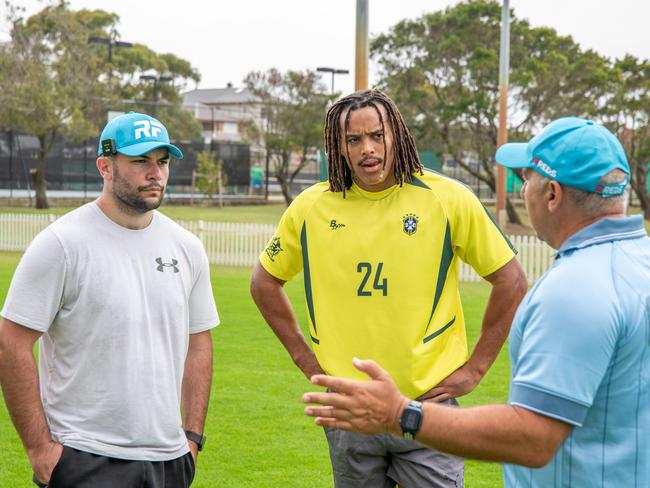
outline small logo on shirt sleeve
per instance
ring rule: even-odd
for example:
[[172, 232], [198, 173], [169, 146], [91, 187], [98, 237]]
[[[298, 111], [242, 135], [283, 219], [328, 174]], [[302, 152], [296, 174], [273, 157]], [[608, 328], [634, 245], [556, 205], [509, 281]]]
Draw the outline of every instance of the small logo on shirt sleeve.
[[274, 257], [278, 255], [282, 250], [280, 242], [280, 237], [273, 237], [271, 243], [266, 247], [265, 251], [268, 257], [274, 262]]

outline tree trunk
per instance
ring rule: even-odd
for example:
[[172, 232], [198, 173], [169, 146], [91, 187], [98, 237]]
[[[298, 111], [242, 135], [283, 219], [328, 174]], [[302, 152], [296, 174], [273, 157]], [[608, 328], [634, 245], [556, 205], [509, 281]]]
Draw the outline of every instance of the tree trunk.
[[[463, 161], [463, 157], [457, 152], [454, 152], [452, 146], [448, 141], [447, 148], [449, 152], [454, 158], [457, 163], [471, 175], [488, 185], [493, 194], [496, 196], [496, 179], [494, 175], [490, 170], [492, 167], [491, 163], [489, 164], [485, 161], [481, 161], [481, 166], [487, 171], [481, 171], [479, 167], [475, 169]], [[509, 197], [506, 197], [506, 209], [508, 218], [508, 222], [513, 224], [522, 225], [521, 220], [516, 210]]]
[[49, 208], [49, 205], [47, 197], [47, 182], [44, 176], [44, 168], [45, 164], [39, 159], [36, 169], [31, 169], [30, 172], [33, 182], [35, 190], [35, 208], [41, 209], [45, 209]]
[[506, 196], [506, 209], [508, 217], [508, 223], [516, 224], [517, 225], [522, 225], [522, 222], [510, 198]]
[[276, 166], [276, 179], [277, 179], [287, 206], [290, 205], [293, 200], [291, 192], [291, 180], [289, 177], [289, 172], [291, 153], [287, 151], [283, 151], [279, 154], [280, 162], [280, 166]]
[[631, 178], [630, 185], [639, 200], [640, 204], [645, 220], [650, 220], [650, 195], [648, 192], [648, 166], [641, 163], [633, 163], [631, 170]]
[[643, 212], [644, 219], [650, 221], [650, 195], [646, 194], [642, 196], [639, 196], [641, 203], [641, 205]]
[[[32, 178], [35, 189], [35, 208], [41, 209], [45, 209], [49, 208], [49, 203], [47, 197], [47, 182], [45, 179], [45, 171], [47, 155], [51, 146], [51, 143], [48, 144], [46, 135], [39, 135], [38, 137], [40, 145], [38, 153], [38, 158], [36, 168], [30, 170], [30, 174]], [[53, 141], [54, 136], [52, 136]]]
[[284, 175], [280, 176], [281, 175], [276, 175], [276, 179], [277, 178], [280, 185], [281, 191], [286, 202], [287, 206], [290, 205], [293, 200], [290, 187], [291, 185], [289, 180], [284, 177]]

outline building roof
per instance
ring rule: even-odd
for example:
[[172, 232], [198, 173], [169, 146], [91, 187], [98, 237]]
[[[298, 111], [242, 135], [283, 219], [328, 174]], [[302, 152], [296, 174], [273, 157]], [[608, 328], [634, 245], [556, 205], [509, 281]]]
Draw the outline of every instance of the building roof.
[[244, 114], [237, 113], [227, 110], [223, 110], [198, 102], [192, 103], [183, 103], [183, 108], [192, 112], [197, 119], [202, 121], [229, 122], [236, 122], [245, 118]]
[[260, 99], [246, 88], [242, 87], [229, 87], [224, 88], [202, 89], [197, 89], [189, 91], [183, 94], [184, 104], [188, 104], [201, 103], [210, 105], [223, 104], [238, 104], [259, 103]]

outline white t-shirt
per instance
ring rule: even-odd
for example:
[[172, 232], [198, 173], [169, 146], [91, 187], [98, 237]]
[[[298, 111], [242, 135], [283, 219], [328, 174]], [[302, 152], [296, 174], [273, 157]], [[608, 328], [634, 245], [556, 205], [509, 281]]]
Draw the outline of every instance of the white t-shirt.
[[116, 458], [158, 461], [177, 458], [188, 452], [180, 412], [181, 388], [189, 335], [210, 329], [220, 323], [210, 283], [208, 258], [198, 238], [158, 212], [154, 212], [152, 221], [146, 229], [130, 230], [111, 221], [95, 203], [89, 203], [63, 216], [38, 235], [29, 246], [16, 270], [1, 315], [14, 322], [44, 333], [40, 340], [40, 388], [45, 414], [54, 439], [76, 449]]

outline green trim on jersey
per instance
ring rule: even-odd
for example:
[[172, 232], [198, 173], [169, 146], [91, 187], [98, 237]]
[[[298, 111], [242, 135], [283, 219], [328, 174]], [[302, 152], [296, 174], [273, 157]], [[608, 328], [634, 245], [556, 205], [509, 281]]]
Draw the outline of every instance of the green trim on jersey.
[[[425, 335], [428, 330], [432, 318], [434, 314], [444, 287], [446, 280], [448, 271], [451, 265], [454, 255], [451, 240], [451, 230], [447, 221], [442, 253], [439, 267], [437, 285], [430, 317], [425, 330]], [[446, 326], [443, 329], [452, 324], [456, 317]], [[429, 336], [429, 338], [423, 341], [426, 342], [435, 336]]]
[[[317, 334], [317, 330], [313, 302], [310, 273], [309, 265], [308, 248], [306, 230], [306, 226], [303, 224], [301, 231], [301, 238], [300, 236], [304, 267], [304, 283], [306, 300], [311, 321], [315, 334]], [[313, 335], [310, 334], [310, 338], [314, 343], [319, 344], [319, 340]]]
[[412, 181], [409, 183], [415, 186], [422, 187], [420, 188], [430, 189], [428, 186], [415, 176], [412, 176]]
[[455, 315], [449, 322], [439, 329], [433, 333], [423, 339], [423, 342], [426, 343], [443, 333], [444, 331], [453, 325], [456, 319]]
[[289, 206], [267, 248], [260, 256], [260, 263], [272, 276], [287, 281], [303, 270], [308, 327], [313, 349], [320, 365], [327, 374], [355, 379], [368, 379], [352, 365], [352, 357], [374, 359], [391, 374], [400, 390], [409, 397], [416, 397], [428, 391], [467, 361], [468, 353], [465, 323], [458, 285], [458, 262], [462, 260], [469, 263], [481, 277], [491, 274], [513, 259], [514, 253], [477, 198], [462, 184], [437, 173], [426, 171], [409, 184], [397, 185], [379, 192], [366, 192], [355, 184], [345, 193], [327, 191], [328, 182], [317, 184], [301, 193]]

